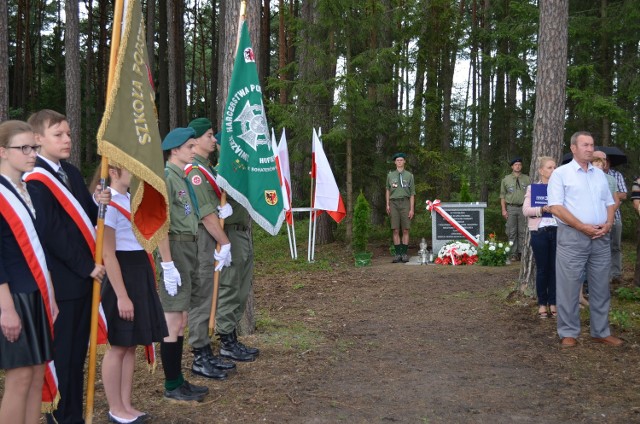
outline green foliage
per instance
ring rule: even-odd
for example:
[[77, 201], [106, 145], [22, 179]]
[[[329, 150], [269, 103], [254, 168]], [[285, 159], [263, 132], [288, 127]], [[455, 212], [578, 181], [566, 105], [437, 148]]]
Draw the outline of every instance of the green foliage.
[[460, 202], [471, 202], [472, 198], [469, 189], [469, 183], [466, 177], [462, 175], [461, 181], [460, 198]]
[[621, 329], [625, 329], [629, 327], [631, 323], [630, 316], [628, 312], [624, 310], [615, 309], [611, 310], [609, 315], [611, 323]]
[[626, 301], [640, 301], [640, 287], [634, 287], [632, 288], [628, 287], [619, 287], [615, 292], [618, 299]]
[[505, 266], [511, 248], [512, 242], [501, 242], [497, 240], [495, 234], [490, 234], [488, 239], [481, 245], [477, 247], [478, 253], [478, 264], [484, 266]]
[[356, 200], [353, 215], [353, 230], [352, 245], [353, 251], [357, 253], [366, 251], [368, 241], [371, 228], [370, 219], [371, 221], [371, 208], [363, 193], [361, 191]]

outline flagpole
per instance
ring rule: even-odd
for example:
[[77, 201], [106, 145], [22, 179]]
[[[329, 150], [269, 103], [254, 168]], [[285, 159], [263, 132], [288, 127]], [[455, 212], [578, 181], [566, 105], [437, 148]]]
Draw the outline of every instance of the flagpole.
[[[98, 279], [93, 280], [90, 330], [89, 349], [89, 357], [86, 400], [85, 421], [88, 424], [92, 424], [94, 403], [97, 345], [98, 313], [101, 287]], [[112, 88], [116, 67], [117, 55], [120, 43], [122, 29], [121, 29], [124, 4], [123, 0], [116, 0], [114, 7], [114, 18], [111, 47], [107, 88], [107, 98]], [[106, 205], [100, 203], [97, 223], [95, 261], [96, 264], [102, 265], [103, 261], [102, 252], [103, 248], [104, 226], [104, 221], [106, 210]], [[108, 173], [108, 158], [103, 155], [101, 159], [100, 184], [103, 191], [105, 188], [105, 184]]]
[[[220, 270], [214, 271], [213, 290], [208, 328], [209, 337], [213, 337], [215, 330], [215, 318], [217, 311], [217, 303], [219, 291], [219, 286]], [[226, 192], [222, 190], [220, 202], [220, 206], [226, 205]], [[224, 231], [224, 219], [219, 219], [220, 225]], [[216, 251], [220, 252], [221, 248], [221, 244], [217, 242]], [[214, 268], [218, 266], [219, 261], [215, 260], [214, 263]]]

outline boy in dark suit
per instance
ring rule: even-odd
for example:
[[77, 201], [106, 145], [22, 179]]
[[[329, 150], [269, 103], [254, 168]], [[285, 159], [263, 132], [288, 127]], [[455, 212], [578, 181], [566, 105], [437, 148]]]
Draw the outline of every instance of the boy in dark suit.
[[91, 302], [92, 280], [96, 278], [101, 279], [105, 273], [105, 266], [96, 264], [94, 259], [95, 245], [95, 226], [98, 210], [98, 203], [109, 204], [111, 193], [98, 187], [93, 195], [88, 191], [80, 171], [74, 166], [66, 162], [71, 152], [70, 128], [65, 116], [52, 110], [42, 110], [29, 117], [29, 123], [34, 130], [36, 143], [41, 146], [41, 151], [36, 160], [36, 169], [24, 178], [34, 193], [32, 197], [36, 215], [46, 215], [49, 223], [43, 242], [48, 254], [48, 263], [60, 312], [54, 326], [54, 359], [61, 398], [58, 409], [47, 417], [48, 423], [83, 423], [83, 400], [84, 366], [88, 345], [91, 314]]

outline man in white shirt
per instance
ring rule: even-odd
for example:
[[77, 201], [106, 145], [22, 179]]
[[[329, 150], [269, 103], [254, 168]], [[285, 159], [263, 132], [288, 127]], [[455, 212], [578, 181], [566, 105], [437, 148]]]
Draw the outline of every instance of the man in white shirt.
[[609, 272], [611, 264], [610, 233], [614, 220], [615, 204], [604, 173], [591, 165], [594, 148], [594, 140], [589, 132], [576, 132], [571, 138], [572, 161], [556, 170], [551, 176], [548, 187], [548, 203], [552, 212], [558, 219], [556, 264], [556, 296], [558, 313], [557, 330], [563, 347], [573, 347], [577, 345], [577, 338], [580, 332], [579, 297], [581, 289], [583, 272], [586, 268], [589, 283], [590, 330], [593, 341], [613, 346], [619, 346], [623, 344], [622, 340], [611, 335], [609, 325], [608, 315], [610, 303], [609, 280]]

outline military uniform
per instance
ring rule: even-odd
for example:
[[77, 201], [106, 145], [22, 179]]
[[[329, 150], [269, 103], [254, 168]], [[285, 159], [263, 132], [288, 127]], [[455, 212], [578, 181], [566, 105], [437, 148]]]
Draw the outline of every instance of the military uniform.
[[253, 361], [258, 353], [257, 349], [245, 346], [237, 341], [237, 326], [244, 314], [253, 279], [253, 263], [254, 259], [252, 239], [249, 227], [250, 223], [250, 216], [247, 210], [232, 198], [226, 197], [234, 212], [225, 221], [224, 229], [231, 243], [232, 265], [221, 270], [217, 313], [216, 314], [216, 333], [220, 336], [221, 344], [220, 352], [221, 356], [240, 361]]
[[391, 226], [392, 229], [410, 229], [410, 220], [408, 216], [410, 209], [410, 200], [411, 196], [415, 196], [415, 187], [413, 175], [408, 171], [404, 170], [401, 172], [394, 170], [388, 173], [386, 186], [389, 191]]
[[503, 178], [500, 189], [500, 198], [505, 200], [508, 215], [506, 225], [506, 230], [509, 241], [513, 241], [512, 255], [515, 256], [522, 253], [526, 223], [526, 219], [522, 211], [522, 207], [527, 187], [531, 184], [529, 176], [524, 174], [516, 175], [512, 173]]
[[[209, 344], [208, 325], [213, 289], [215, 240], [200, 220], [197, 231], [198, 237], [197, 245], [199, 268], [199, 284], [192, 287], [191, 304], [189, 311], [189, 344], [197, 349]], [[220, 202], [213, 188], [199, 167], [206, 168], [211, 174], [216, 175], [209, 160], [196, 154], [194, 161], [194, 169], [188, 174], [187, 179], [191, 185], [198, 203], [199, 217], [201, 218], [211, 214], [217, 214], [217, 208]]]
[[184, 171], [172, 163], [166, 162], [165, 177], [170, 204], [170, 227], [168, 236], [172, 258], [175, 265], [180, 274], [182, 283], [176, 296], [170, 296], [161, 283], [159, 292], [163, 308], [165, 312], [189, 311], [193, 286], [199, 286], [197, 243], [198, 224], [197, 205], [192, 198], [188, 184], [185, 178]]

